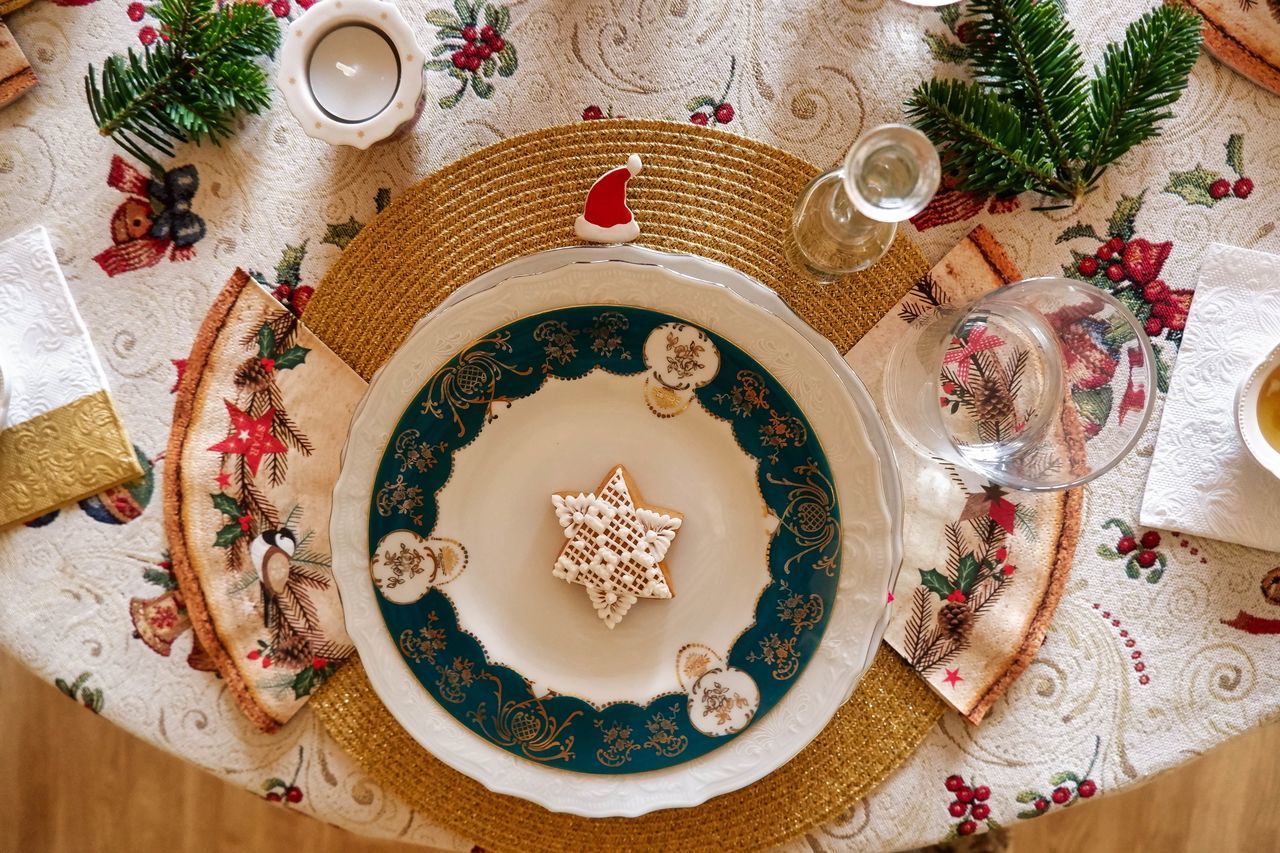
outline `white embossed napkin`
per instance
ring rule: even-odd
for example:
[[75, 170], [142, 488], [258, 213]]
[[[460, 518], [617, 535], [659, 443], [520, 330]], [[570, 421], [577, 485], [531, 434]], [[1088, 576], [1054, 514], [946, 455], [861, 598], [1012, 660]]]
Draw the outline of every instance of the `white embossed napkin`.
[[1206, 252], [1161, 421], [1140, 515], [1142, 525], [1176, 530], [1267, 550], [1280, 551], [1280, 482], [1255, 462], [1242, 443], [1236, 427], [1234, 408], [1238, 386], [1255, 364], [1280, 342], [1280, 256], [1213, 243]]
[[143, 471], [108, 393], [106, 378], [56, 259], [47, 232], [38, 226], [0, 243], [0, 357], [9, 394], [7, 410], [0, 420], [0, 526], [33, 519], [51, 509], [142, 477]]

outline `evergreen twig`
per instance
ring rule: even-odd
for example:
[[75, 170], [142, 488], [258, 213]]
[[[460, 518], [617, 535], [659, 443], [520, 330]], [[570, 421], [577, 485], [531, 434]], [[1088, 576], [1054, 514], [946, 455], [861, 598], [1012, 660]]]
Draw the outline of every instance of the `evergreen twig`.
[[91, 64], [84, 82], [89, 108], [101, 135], [111, 137], [119, 146], [157, 172], [163, 172], [154, 155], [173, 157], [175, 143], [208, 140], [217, 144], [233, 132], [229, 122], [238, 110], [257, 114], [270, 103], [270, 90], [265, 71], [254, 60], [260, 56], [273, 54], [280, 40], [279, 26], [269, 8], [253, 3], [229, 3], [219, 8], [213, 0], [160, 0], [148, 9], [160, 23], [161, 40], [137, 53], [133, 50], [107, 58], [99, 74]]
[[938, 145], [947, 168], [957, 179], [959, 189], [1007, 197], [1031, 190], [1056, 199], [1077, 200], [1093, 188], [1109, 164], [1135, 146], [1159, 134], [1159, 124], [1172, 116], [1170, 108], [1184, 90], [1201, 43], [1199, 14], [1182, 6], [1160, 6], [1129, 25], [1122, 42], [1110, 44], [1091, 79], [1085, 77], [1081, 52], [1059, 3], [1032, 0], [971, 0], [965, 54], [973, 81], [933, 79], [917, 86], [905, 105], [909, 119]]

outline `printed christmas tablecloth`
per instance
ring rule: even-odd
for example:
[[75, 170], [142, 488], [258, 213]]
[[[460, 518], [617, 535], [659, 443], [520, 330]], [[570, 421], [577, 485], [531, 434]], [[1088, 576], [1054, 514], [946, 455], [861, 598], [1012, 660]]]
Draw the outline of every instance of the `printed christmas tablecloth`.
[[[492, 5], [510, 55], [499, 74], [428, 68], [428, 111], [409, 137], [368, 151], [335, 150], [302, 134], [281, 102], [244, 125], [224, 147], [181, 147], [162, 180], [145, 180], [91, 125], [81, 83], [87, 64], [156, 37], [155, 22], [140, 4], [114, 0], [34, 3], [5, 19], [42, 83], [0, 113], [0, 237], [44, 223], [98, 351], [131, 437], [154, 468], [161, 469], [173, 413], [172, 390], [206, 309], [236, 265], [251, 270], [285, 306], [303, 315], [312, 286], [355, 233], [389, 198], [424, 174], [494, 140], [550, 124], [620, 115], [690, 121], [773, 143], [818, 165], [834, 162], [860, 130], [901, 117], [898, 105], [913, 86], [954, 54], [953, 20], [891, 0], [786, 2], [561, 4], [542, 1], [454, 5], [479, 18]], [[1132, 784], [1276, 715], [1280, 694], [1267, 664], [1278, 640], [1226, 625], [1239, 613], [1274, 615], [1259, 582], [1280, 560], [1270, 554], [1135, 526], [1158, 421], [1156, 417], [1134, 455], [1083, 493], [1076, 558], [1042, 649], [977, 728], [949, 713], [918, 750], [879, 790], [794, 849], [897, 848], [936, 841], [962, 824], [949, 810], [962, 783], [985, 808], [968, 810], [976, 824], [1017, 823]], [[304, 709], [274, 735], [255, 730], [184, 630], [185, 604], [174, 592], [158, 498], [149, 486], [129, 493], [139, 513], [117, 514], [93, 497], [0, 536], [0, 644], [66, 693], [141, 737], [284, 804], [362, 833], [462, 849], [468, 846], [369, 781]], [[913, 237], [935, 261], [978, 223], [986, 224], [1024, 274], [1068, 273], [1116, 293], [1140, 315], [1161, 359], [1163, 386], [1174, 365], [1202, 250], [1215, 241], [1280, 253], [1274, 220], [1280, 179], [1280, 100], [1204, 55], [1162, 138], [1130, 153], [1076, 209], [1034, 211], [1034, 200], [997, 201], [946, 189], [917, 221]], [[1072, 4], [1069, 13], [1090, 62], [1146, 5], [1128, 0], [1107, 6]], [[449, 52], [439, 28], [460, 10], [413, 0], [400, 4], [425, 44]], [[1132, 403], [1099, 384], [1087, 401], [1100, 421]], [[271, 8], [284, 18], [302, 13], [297, 0], [275, 0]], [[908, 578], [935, 566], [904, 565]]]

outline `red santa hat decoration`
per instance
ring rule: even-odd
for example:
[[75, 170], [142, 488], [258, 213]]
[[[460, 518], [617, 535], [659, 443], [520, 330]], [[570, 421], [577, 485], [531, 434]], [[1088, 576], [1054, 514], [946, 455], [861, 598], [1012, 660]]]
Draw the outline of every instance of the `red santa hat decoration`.
[[583, 240], [601, 243], [617, 243], [630, 242], [639, 236], [640, 228], [626, 202], [626, 187], [629, 179], [641, 171], [642, 165], [640, 157], [633, 153], [628, 159], [626, 165], [612, 169], [599, 177], [588, 192], [582, 214], [577, 217], [574, 227], [575, 233]]

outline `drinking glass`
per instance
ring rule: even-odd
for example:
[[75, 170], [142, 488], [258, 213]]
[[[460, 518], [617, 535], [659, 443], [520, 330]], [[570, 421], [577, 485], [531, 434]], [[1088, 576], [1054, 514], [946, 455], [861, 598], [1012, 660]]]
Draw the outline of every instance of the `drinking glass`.
[[996, 485], [1027, 491], [1053, 491], [1081, 485], [1112, 469], [1137, 443], [1150, 417], [1156, 383], [1156, 362], [1150, 342], [1136, 317], [1114, 297], [1092, 286], [1067, 278], [1032, 278], [993, 291], [962, 307], [942, 306], [912, 323], [890, 353], [885, 373], [885, 404], [890, 421], [915, 451], [980, 474]]
[[793, 211], [792, 231], [802, 264], [819, 276], [837, 276], [868, 268], [887, 252], [896, 232], [897, 225], [922, 211], [938, 188], [941, 172], [939, 156], [927, 137], [913, 128], [898, 124], [883, 124], [864, 134], [850, 148], [841, 166], [816, 177], [802, 192]]

